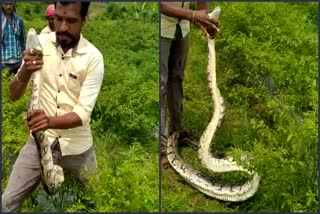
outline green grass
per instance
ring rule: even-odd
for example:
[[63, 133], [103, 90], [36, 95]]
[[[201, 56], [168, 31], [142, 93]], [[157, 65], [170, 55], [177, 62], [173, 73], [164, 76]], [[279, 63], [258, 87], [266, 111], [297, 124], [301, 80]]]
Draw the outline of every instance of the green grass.
[[[316, 3], [236, 3], [211, 3], [211, 9], [220, 4], [222, 11], [219, 22], [220, 31], [216, 41], [217, 67], [217, 76], [218, 86], [227, 106], [224, 122], [217, 132], [213, 142], [212, 152], [216, 155], [233, 155], [238, 161], [241, 154], [245, 153], [252, 157], [251, 163], [262, 178], [261, 184], [256, 194], [249, 200], [239, 203], [222, 202], [206, 196], [199, 192], [184, 181], [172, 170], [163, 170], [162, 175], [162, 211], [177, 212], [316, 212], [318, 208], [317, 144], [318, 136], [317, 120], [318, 116], [318, 93], [317, 89], [318, 67], [318, 56], [317, 52], [318, 42], [318, 24], [317, 20], [318, 8]], [[213, 110], [212, 103], [207, 84], [207, 44], [202, 32], [193, 26], [190, 35], [190, 47], [184, 84], [185, 95], [183, 124], [184, 128], [200, 137], [212, 116]], [[197, 157], [197, 152], [189, 148], [183, 148], [181, 152], [185, 160], [204, 172]], [[243, 182], [243, 177], [236, 175], [214, 175], [215, 180], [223, 183], [230, 182], [234, 183]]]
[[[145, 212], [158, 211], [159, 192], [158, 158], [158, 69], [158, 22], [155, 8], [158, 8], [156, 3], [92, 3], [89, 13], [89, 20], [82, 31], [83, 35], [101, 51], [104, 57], [105, 73], [102, 88], [92, 115], [91, 125], [94, 139], [94, 146], [98, 163], [98, 181], [93, 179], [87, 189], [83, 189], [69, 175], [61, 190], [54, 196], [47, 196], [41, 186], [27, 198], [20, 211], [73, 212]], [[23, 120], [23, 116], [28, 102], [27, 94], [20, 101], [13, 103], [8, 100], [8, 85], [12, 76], [7, 76], [7, 71], [4, 71], [2, 88], [3, 92], [2, 99], [3, 113], [2, 120], [3, 178], [2, 182], [4, 189], [15, 158], [28, 137], [27, 127]], [[45, 24], [43, 14], [48, 3], [18, 3], [17, 5], [17, 12], [25, 21], [26, 30], [33, 26], [39, 33]], [[119, 7], [124, 9], [118, 11], [114, 9]], [[134, 14], [140, 14], [139, 18]], [[112, 20], [110, 15], [114, 16]]]

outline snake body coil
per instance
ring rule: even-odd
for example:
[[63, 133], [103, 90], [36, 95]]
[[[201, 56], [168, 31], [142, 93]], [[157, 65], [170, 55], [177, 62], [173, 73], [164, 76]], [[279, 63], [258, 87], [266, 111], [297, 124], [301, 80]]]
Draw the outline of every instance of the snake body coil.
[[[174, 170], [189, 183], [200, 191], [209, 196], [221, 200], [234, 202], [243, 201], [254, 195], [258, 188], [260, 180], [260, 178], [256, 172], [252, 172], [240, 166], [234, 161], [232, 157], [228, 157], [221, 159], [214, 158], [210, 151], [210, 144], [218, 127], [219, 127], [224, 116], [225, 108], [223, 99], [217, 86], [216, 77], [216, 66], [215, 45], [213, 39], [208, 39], [208, 47], [209, 51], [208, 60], [208, 76], [209, 88], [214, 104], [214, 114], [206, 129], [200, 139], [200, 145], [198, 151], [198, 156], [204, 166], [209, 170], [215, 172], [242, 171], [254, 176], [251, 180], [240, 186], [222, 185], [205, 177], [198, 171], [183, 161], [179, 154], [178, 150], [179, 138], [181, 138], [181, 132], [174, 132], [168, 139], [167, 148], [167, 156], [170, 163]], [[212, 16], [214, 12], [208, 15]]]
[[[59, 141], [57, 139], [52, 143], [49, 142], [48, 138], [43, 131], [39, 131], [31, 134], [36, 143], [40, 157], [41, 173], [42, 181], [44, 188], [48, 194], [53, 194], [59, 189], [62, 184], [64, 180], [63, 168], [57, 164], [58, 161], [61, 156]], [[37, 71], [32, 74], [31, 80], [32, 90], [30, 100], [28, 106], [28, 113], [39, 108], [38, 102], [41, 77], [41, 71]], [[32, 51], [40, 55], [43, 55], [42, 47], [38, 38], [35, 30], [31, 28], [28, 32], [27, 37], [26, 45], [26, 49], [32, 49]]]

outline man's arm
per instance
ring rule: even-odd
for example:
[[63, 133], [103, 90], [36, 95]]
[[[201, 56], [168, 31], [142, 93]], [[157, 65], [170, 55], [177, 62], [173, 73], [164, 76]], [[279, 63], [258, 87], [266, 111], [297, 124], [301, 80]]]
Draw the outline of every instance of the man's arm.
[[37, 55], [36, 53], [32, 53], [31, 50], [27, 50], [23, 52], [23, 63], [21, 67], [13, 79], [11, 80], [10, 85], [10, 90], [9, 97], [11, 101], [15, 101], [19, 99], [24, 93], [31, 77], [32, 73], [36, 71], [41, 69], [43, 64], [42, 56]]
[[24, 82], [21, 81], [18, 76], [19, 74], [19, 72], [18, 72], [15, 77], [11, 80], [9, 88], [9, 98], [11, 101], [15, 101], [21, 98], [21, 97], [25, 92], [28, 85], [29, 79], [31, 78], [28, 78], [28, 81]]
[[209, 2], [197, 2], [197, 10], [206, 10], [209, 14], [210, 9]]
[[86, 74], [86, 77], [81, 87], [80, 94], [77, 105], [73, 108], [72, 112], [76, 113], [80, 118], [83, 125], [89, 122], [91, 115], [93, 109], [100, 91], [103, 79], [104, 73], [104, 66], [103, 57], [100, 52], [99, 52], [94, 55], [90, 61], [89, 68]]
[[50, 117], [49, 124], [49, 128], [54, 129], [65, 129], [74, 128], [82, 125], [82, 122], [80, 118], [76, 113], [72, 112], [71, 112], [61, 116]]
[[162, 14], [172, 17], [184, 19], [190, 21], [192, 21], [193, 15], [193, 10], [177, 7], [167, 2], [160, 2], [160, 10]]
[[207, 2], [198, 2], [197, 5], [197, 10], [193, 11], [193, 10], [177, 7], [167, 2], [160, 2], [160, 7], [161, 13], [168, 16], [187, 20], [194, 23], [195, 25], [199, 26], [206, 35], [212, 38], [213, 38], [218, 30], [217, 25], [218, 23], [215, 21], [209, 20], [209, 15], [208, 17], [209, 9], [209, 3]]
[[197, 20], [200, 21], [209, 21], [208, 17], [207, 17], [210, 9], [209, 4], [208, 2], [198, 2], [197, 5], [197, 9], [196, 13], [192, 10], [174, 6], [168, 2], [160, 2], [160, 7], [161, 13], [168, 16], [187, 20], [192, 22]]
[[28, 115], [28, 124], [30, 132], [36, 132], [41, 130], [52, 129], [65, 129], [74, 128], [82, 125], [82, 122], [80, 118], [76, 113], [72, 112], [60, 116], [48, 117], [43, 110], [38, 109], [33, 111], [29, 114]]

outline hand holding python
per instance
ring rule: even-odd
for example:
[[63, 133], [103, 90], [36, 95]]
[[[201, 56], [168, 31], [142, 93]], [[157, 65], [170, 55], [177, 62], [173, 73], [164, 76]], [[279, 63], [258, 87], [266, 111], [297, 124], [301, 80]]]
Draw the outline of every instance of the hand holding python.
[[30, 29], [27, 36], [26, 47], [26, 49], [23, 53], [23, 64], [18, 74], [16, 74], [20, 76], [16, 77], [20, 80], [19, 82], [25, 83], [29, 82], [31, 76], [34, 72], [39, 70], [42, 68], [43, 62], [43, 52], [42, 47], [37, 37], [37, 33], [34, 29]]
[[44, 131], [50, 128], [50, 117], [47, 116], [43, 110], [39, 109], [28, 112], [27, 117], [28, 124], [30, 132], [33, 132]]
[[25, 71], [31, 74], [32, 73], [36, 71], [41, 69], [43, 64], [43, 59], [42, 52], [36, 51], [35, 49], [31, 48], [26, 50], [23, 53], [23, 57], [24, 63], [22, 67]]
[[210, 15], [207, 10], [198, 10], [193, 12], [193, 17], [192, 19], [195, 24], [200, 27], [205, 34], [205, 36], [210, 38], [213, 39], [216, 35], [219, 30], [218, 27], [218, 19], [215, 17], [210, 16]]

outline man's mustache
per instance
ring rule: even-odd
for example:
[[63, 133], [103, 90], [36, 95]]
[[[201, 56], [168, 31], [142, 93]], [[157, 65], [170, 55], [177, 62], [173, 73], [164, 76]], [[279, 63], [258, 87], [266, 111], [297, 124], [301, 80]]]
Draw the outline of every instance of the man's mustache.
[[72, 39], [74, 38], [73, 35], [70, 34], [66, 32], [56, 32], [57, 37], [58, 35], [62, 36], [66, 36]]

